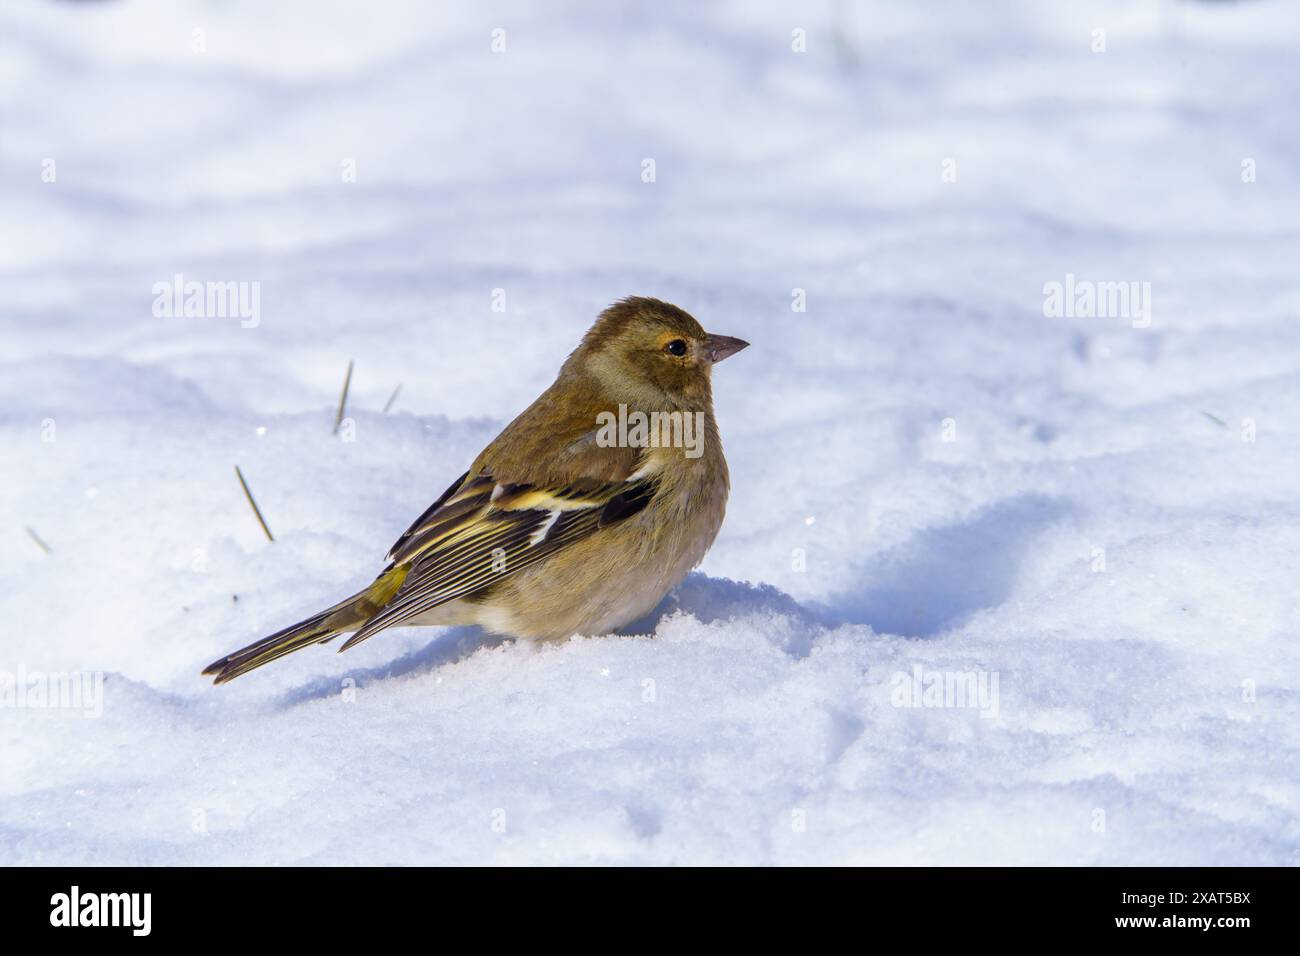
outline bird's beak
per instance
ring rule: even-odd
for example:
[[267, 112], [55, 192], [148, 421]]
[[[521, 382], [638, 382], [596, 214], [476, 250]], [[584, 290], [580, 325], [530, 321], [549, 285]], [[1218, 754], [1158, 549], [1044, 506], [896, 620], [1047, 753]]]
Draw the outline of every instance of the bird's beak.
[[741, 339], [722, 335], [708, 334], [705, 339], [705, 349], [712, 363], [716, 364], [747, 347], [749, 343]]

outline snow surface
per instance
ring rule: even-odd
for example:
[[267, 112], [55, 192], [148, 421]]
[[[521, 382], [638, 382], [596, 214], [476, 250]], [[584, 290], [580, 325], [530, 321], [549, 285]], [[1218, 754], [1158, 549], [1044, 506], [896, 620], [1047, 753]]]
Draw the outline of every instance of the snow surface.
[[[363, 16], [314, 1], [14, 4], [0, 5], [0, 537], [0, 671], [105, 672], [103, 710], [0, 708], [0, 864], [483, 863], [1295, 864], [1300, 851], [1297, 560], [1300, 555], [1300, 123], [1300, 13], [1289, 3], [562, 4], [366, 3]], [[628, 293], [660, 295], [754, 346], [717, 370], [715, 393], [735, 486], [723, 532], [703, 565], [636, 635], [588, 638], [541, 649], [464, 630], [393, 630], [341, 656], [317, 647], [217, 689], [197, 673], [210, 659], [329, 604], [370, 580], [395, 536], [549, 380], [599, 308]], [[1151, 283], [1153, 319], [1045, 317], [1044, 285], [1067, 277]], [[260, 283], [261, 321], [153, 316], [153, 283], [186, 279]], [[997, 679], [996, 707], [898, 707], [912, 670]], [[349, 358], [354, 442], [330, 433]], [[265, 541], [234, 479], [240, 465], [277, 538]]]

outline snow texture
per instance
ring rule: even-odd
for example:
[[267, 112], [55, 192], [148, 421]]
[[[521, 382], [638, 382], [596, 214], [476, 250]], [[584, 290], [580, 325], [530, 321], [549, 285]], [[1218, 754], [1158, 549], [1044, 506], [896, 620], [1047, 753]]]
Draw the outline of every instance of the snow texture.
[[[1295, 864], [1300, 850], [1297, 563], [1300, 550], [1300, 124], [1300, 12], [1280, 0], [1240, 3], [439, 4], [174, 2], [0, 5], [0, 615], [0, 864], [492, 863]], [[734, 485], [724, 529], [701, 568], [633, 632], [535, 648], [466, 629], [396, 629], [341, 655], [316, 647], [217, 689], [197, 673], [211, 659], [321, 608], [370, 581], [395, 537], [549, 381], [600, 307], [626, 294], [658, 295], [754, 346], [718, 369], [714, 391]], [[258, 283], [258, 320], [154, 315], [155, 284], [184, 281]], [[1137, 282], [1126, 312], [1052, 315], [1051, 288]], [[39, 706], [40, 674], [104, 675], [102, 709]], [[277, 540], [265, 540], [235, 479], [242, 468]], [[331, 433], [347, 361], [356, 363], [344, 429]]]

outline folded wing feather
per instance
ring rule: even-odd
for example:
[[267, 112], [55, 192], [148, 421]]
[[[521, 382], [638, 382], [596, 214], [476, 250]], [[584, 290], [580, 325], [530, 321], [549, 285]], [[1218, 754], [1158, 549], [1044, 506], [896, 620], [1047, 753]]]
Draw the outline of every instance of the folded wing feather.
[[499, 483], [487, 469], [463, 476], [398, 539], [390, 553], [391, 567], [411, 565], [397, 594], [345, 643], [341, 650], [357, 644], [383, 628], [398, 625], [448, 601], [474, 594], [612, 524], [624, 521], [645, 508], [659, 487], [654, 471], [643, 469], [624, 481], [577, 480], [562, 487], [546, 488], [525, 484]]

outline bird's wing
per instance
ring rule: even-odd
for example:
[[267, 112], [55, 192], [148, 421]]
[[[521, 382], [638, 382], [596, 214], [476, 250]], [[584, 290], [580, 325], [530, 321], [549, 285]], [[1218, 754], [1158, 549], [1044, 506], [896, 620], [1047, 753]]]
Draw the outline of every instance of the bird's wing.
[[462, 477], [398, 539], [390, 555], [393, 569], [408, 566], [404, 579], [392, 599], [343, 645], [344, 650], [386, 627], [397, 625], [441, 604], [477, 592], [613, 524], [626, 520], [646, 507], [659, 488], [659, 479], [651, 467], [643, 467], [614, 482], [579, 477], [564, 484], [512, 483], [498, 480], [488, 467]]
[[[465, 489], [471, 472], [467, 471], [463, 474], [418, 518], [411, 525], [398, 539], [390, 549], [386, 558], [395, 565], [404, 561], [408, 553], [407, 545], [425, 530], [454, 495]], [[480, 484], [478, 479], [486, 476], [476, 476], [475, 481], [469, 482], [470, 490], [476, 490]]]

